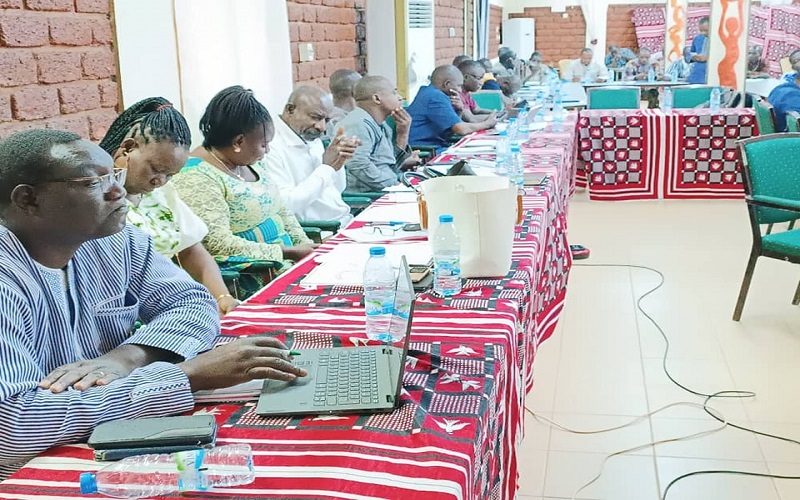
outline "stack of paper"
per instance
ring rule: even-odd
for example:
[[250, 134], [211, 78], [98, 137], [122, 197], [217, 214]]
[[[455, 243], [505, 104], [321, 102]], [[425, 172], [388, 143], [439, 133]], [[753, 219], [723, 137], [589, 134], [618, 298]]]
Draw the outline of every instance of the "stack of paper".
[[[366, 263], [369, 257], [369, 248], [375, 245], [369, 244], [352, 243], [337, 245], [331, 252], [317, 256], [316, 260], [319, 264], [301, 281], [301, 285], [316, 286], [339, 285], [363, 285], [363, 274]], [[395, 268], [399, 268], [401, 257], [405, 255], [409, 266], [418, 265], [430, 265], [432, 258], [432, 251], [429, 242], [419, 242], [415, 243], [386, 245], [386, 254]]]

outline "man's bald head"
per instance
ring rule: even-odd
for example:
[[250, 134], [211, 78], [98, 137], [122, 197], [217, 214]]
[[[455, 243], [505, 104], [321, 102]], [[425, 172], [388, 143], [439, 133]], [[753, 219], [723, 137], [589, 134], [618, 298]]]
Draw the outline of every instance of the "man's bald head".
[[346, 69], [341, 69], [336, 71], [330, 76], [329, 85], [332, 94], [335, 100], [348, 99], [353, 97], [354, 88], [358, 81], [362, 78], [360, 74], [352, 70]]
[[354, 94], [358, 106], [364, 109], [374, 117], [378, 123], [382, 123], [388, 115], [402, 106], [402, 100], [397, 92], [396, 86], [387, 78], [380, 76], [366, 76], [358, 82], [354, 90]]
[[511, 75], [513, 76], [501, 77], [497, 78], [498, 83], [504, 95], [508, 97], [511, 97], [518, 92], [521, 86], [521, 81], [518, 75]]
[[386, 91], [391, 91], [395, 88], [390, 80], [382, 76], [366, 76], [357, 83], [354, 90], [354, 97], [358, 103], [359, 102], [371, 99], [373, 95], [379, 94]]
[[317, 139], [326, 129], [328, 117], [332, 110], [333, 104], [329, 95], [321, 88], [311, 85], [302, 85], [295, 88], [289, 98], [281, 117], [287, 125], [305, 140], [310, 141]]
[[453, 90], [460, 92], [463, 84], [463, 76], [461, 72], [458, 68], [452, 65], [444, 65], [436, 67], [431, 76], [431, 81], [432, 85], [438, 88], [450, 96]]

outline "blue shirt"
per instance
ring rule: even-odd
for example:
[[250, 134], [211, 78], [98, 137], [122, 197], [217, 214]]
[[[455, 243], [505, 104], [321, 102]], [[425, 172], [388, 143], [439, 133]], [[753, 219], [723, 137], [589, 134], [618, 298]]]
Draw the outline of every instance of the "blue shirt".
[[485, 81], [482, 86], [481, 90], [501, 90], [501, 89], [498, 83], [495, 79], [490, 79], [486, 81]]
[[788, 81], [772, 89], [767, 99], [774, 109], [776, 121], [776, 131], [781, 132], [786, 131], [786, 116], [789, 111], [796, 111], [800, 112], [800, 87], [793, 81]]
[[[186, 359], [210, 348], [219, 331], [217, 305], [209, 293], [179, 268], [155, 251], [148, 236], [131, 226], [112, 236], [83, 243], [67, 266], [66, 297], [63, 283], [51, 276], [60, 270], [48, 270], [35, 262], [12, 232], [0, 225], [0, 444], [0, 477], [7, 475], [32, 457], [55, 445], [78, 442], [85, 439], [98, 424], [113, 419], [163, 416], [188, 411], [193, 407], [193, 398], [186, 374], [173, 363], [157, 362], [135, 370], [123, 379], [82, 391], [72, 389], [59, 393], [38, 389], [38, 383], [53, 369], [68, 363], [96, 358], [123, 344], [136, 344], [165, 349]], [[131, 333], [137, 317], [146, 325]]]
[[[705, 84], [707, 80], [707, 62], [696, 62], [691, 63], [690, 71], [686, 81], [691, 84]], [[698, 34], [694, 38], [689, 52], [693, 55], [698, 54], [707, 55], [708, 53], [705, 49], [708, 37], [702, 34]]]
[[439, 89], [432, 85], [420, 87], [414, 100], [407, 110], [412, 117], [412, 121], [409, 136], [409, 144], [414, 145], [423, 145], [439, 147], [447, 147], [450, 142], [451, 128], [462, 121], [458, 114], [454, 110], [448, 97]]

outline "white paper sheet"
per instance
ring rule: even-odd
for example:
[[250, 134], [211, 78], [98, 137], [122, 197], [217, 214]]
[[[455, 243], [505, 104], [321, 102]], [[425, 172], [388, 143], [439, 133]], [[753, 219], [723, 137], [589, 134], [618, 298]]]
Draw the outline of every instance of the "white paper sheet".
[[[301, 281], [301, 285], [315, 286], [334, 285], [361, 285], [363, 281], [363, 273], [369, 254], [369, 249], [374, 244], [350, 243], [337, 245], [331, 252], [317, 256], [316, 260], [319, 264]], [[401, 258], [404, 254], [409, 265], [428, 265], [433, 257], [429, 242], [418, 242], [405, 244], [397, 243], [385, 246], [388, 257], [395, 268], [399, 268]]]
[[408, 203], [400, 204], [386, 206], [371, 206], [356, 216], [355, 220], [366, 222], [392, 222], [419, 223], [419, 209], [416, 204]]
[[388, 242], [401, 241], [409, 239], [415, 239], [427, 237], [427, 231], [404, 231], [400, 229], [390, 235], [384, 235], [379, 232], [371, 233], [359, 228], [355, 229], [348, 229], [340, 230], [339, 233], [352, 240], [359, 243], [367, 243]]
[[413, 188], [406, 186], [402, 184], [397, 184], [397, 185], [384, 188], [383, 189], [382, 191], [387, 192], [413, 192]]

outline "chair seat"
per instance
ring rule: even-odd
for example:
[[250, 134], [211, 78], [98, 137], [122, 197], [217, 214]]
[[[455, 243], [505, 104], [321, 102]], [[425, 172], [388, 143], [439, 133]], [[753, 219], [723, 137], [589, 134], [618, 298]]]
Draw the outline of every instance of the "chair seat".
[[800, 229], [794, 230], [769, 234], [762, 237], [762, 248], [767, 251], [776, 252], [798, 257], [800, 257]]

